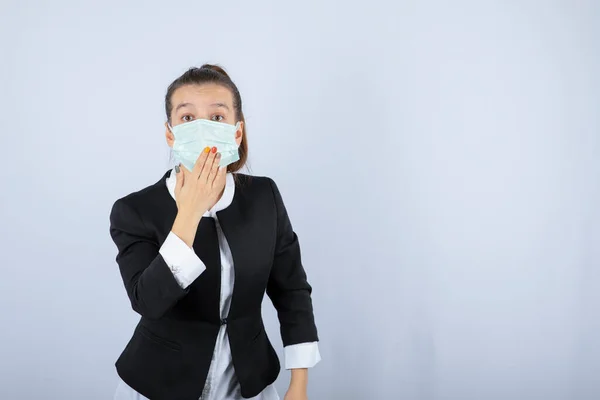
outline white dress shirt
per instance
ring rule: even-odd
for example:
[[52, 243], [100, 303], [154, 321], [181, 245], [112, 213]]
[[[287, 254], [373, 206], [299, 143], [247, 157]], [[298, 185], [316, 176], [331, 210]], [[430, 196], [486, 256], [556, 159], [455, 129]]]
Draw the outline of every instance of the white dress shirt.
[[[212, 359], [201, 400], [242, 400], [240, 386], [235, 375], [226, 326], [222, 325], [218, 334]], [[226, 185], [222, 196], [212, 209], [206, 212], [203, 217], [215, 218], [220, 250], [221, 268], [221, 283], [220, 312], [221, 318], [226, 318], [229, 312], [234, 285], [233, 260], [228, 243], [221, 229], [216, 213], [228, 207], [232, 202], [235, 191], [235, 183], [232, 174], [226, 174]], [[173, 273], [176, 280], [183, 289], [189, 286], [206, 268], [202, 261], [190, 247], [171, 231], [159, 251], [166, 263]], [[285, 369], [310, 368], [317, 364], [321, 358], [318, 347], [318, 342], [309, 342], [284, 347]], [[120, 380], [113, 400], [148, 400], [127, 385], [124, 381]], [[280, 400], [276, 390], [273, 384], [268, 386], [252, 400]], [[173, 169], [165, 182], [170, 194], [175, 200], [176, 173]]]

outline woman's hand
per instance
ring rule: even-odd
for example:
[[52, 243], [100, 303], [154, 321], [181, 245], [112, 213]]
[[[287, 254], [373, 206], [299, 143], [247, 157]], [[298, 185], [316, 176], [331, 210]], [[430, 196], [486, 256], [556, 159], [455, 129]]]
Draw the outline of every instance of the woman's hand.
[[181, 239], [192, 248], [198, 224], [204, 213], [210, 209], [218, 200], [224, 188], [226, 180], [226, 168], [219, 168], [220, 154], [214, 146], [212, 150], [207, 147], [198, 158], [192, 171], [186, 172], [180, 167], [177, 173], [175, 195], [178, 212], [172, 230]]
[[215, 204], [224, 188], [225, 182], [226, 168], [219, 170], [220, 154], [214, 146], [212, 150], [207, 147], [198, 158], [194, 166], [193, 170], [186, 174], [181, 169], [177, 174], [177, 181], [175, 189], [175, 194], [178, 211], [199, 221], [203, 214]]

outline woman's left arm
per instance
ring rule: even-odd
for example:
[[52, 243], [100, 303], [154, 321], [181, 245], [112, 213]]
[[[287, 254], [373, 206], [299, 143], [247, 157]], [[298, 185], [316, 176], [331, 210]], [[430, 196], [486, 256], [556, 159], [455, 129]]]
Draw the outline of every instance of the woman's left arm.
[[312, 289], [307, 280], [306, 274], [301, 262], [300, 248], [297, 236], [294, 232], [280, 193], [275, 183], [270, 179], [271, 186], [277, 210], [277, 236], [274, 257], [274, 261], [267, 287], [267, 294], [271, 299], [277, 311], [280, 324], [280, 330], [285, 352], [285, 367], [292, 370], [290, 389], [284, 399], [306, 399], [307, 369], [313, 366], [321, 360], [318, 348], [318, 336], [314, 318], [311, 296]]

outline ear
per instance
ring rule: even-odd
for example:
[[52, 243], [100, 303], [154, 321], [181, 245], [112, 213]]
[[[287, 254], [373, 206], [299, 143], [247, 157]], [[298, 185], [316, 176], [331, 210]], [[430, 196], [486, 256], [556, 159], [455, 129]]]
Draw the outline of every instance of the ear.
[[239, 127], [235, 134], [236, 143], [238, 147], [240, 146], [243, 138], [244, 126], [244, 122], [242, 121], [238, 122], [240, 123]]
[[174, 143], [174, 136], [169, 127], [168, 122], [165, 122], [165, 128], [166, 130], [165, 135], [168, 146], [172, 148]]

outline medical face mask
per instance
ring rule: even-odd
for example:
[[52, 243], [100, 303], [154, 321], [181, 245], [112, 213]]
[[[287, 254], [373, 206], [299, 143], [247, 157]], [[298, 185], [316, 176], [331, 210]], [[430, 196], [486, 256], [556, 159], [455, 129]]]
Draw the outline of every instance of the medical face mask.
[[169, 127], [174, 136], [174, 141], [172, 149], [175, 160], [181, 163], [190, 171], [192, 171], [197, 159], [206, 147], [216, 147], [218, 152], [221, 153], [220, 167], [225, 167], [239, 160], [239, 152], [235, 137], [236, 131], [239, 129], [240, 123], [234, 125], [203, 119], [199, 119], [192, 121], [177, 125], [173, 127]]

